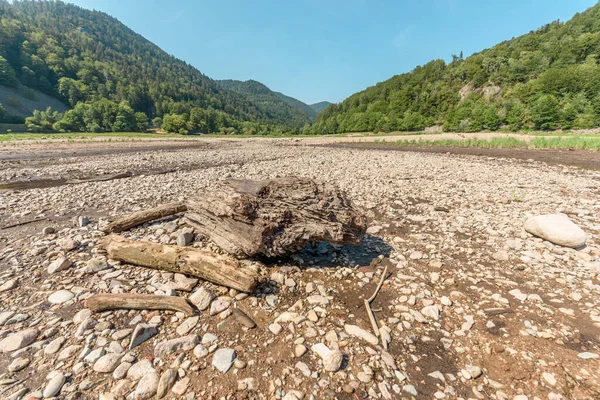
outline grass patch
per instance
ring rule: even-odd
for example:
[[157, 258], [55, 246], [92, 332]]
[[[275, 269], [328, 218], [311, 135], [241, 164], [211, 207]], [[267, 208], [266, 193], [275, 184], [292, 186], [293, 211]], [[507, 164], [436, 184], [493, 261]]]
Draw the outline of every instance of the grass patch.
[[[600, 150], [600, 137], [594, 137], [574, 136], [572, 137], [534, 137], [529, 140], [512, 137], [497, 137], [489, 139], [474, 138], [464, 139], [451, 139], [429, 140], [416, 139], [414, 140], [399, 140], [391, 143], [396, 146], [432, 146], [455, 147], [503, 148], [545, 149], [566, 149]], [[385, 141], [375, 141], [375, 143], [389, 143]]]
[[69, 142], [76, 140], [95, 139], [101, 138], [109, 140], [113, 139], [122, 140], [126, 140], [142, 138], [182, 138], [186, 136], [175, 134], [158, 134], [152, 133], [130, 132], [98, 133], [89, 133], [85, 132], [79, 133], [34, 133], [28, 132], [26, 133], [12, 133], [0, 134], [0, 142], [10, 141], [29, 140], [41, 141], [50, 140], [66, 140]]

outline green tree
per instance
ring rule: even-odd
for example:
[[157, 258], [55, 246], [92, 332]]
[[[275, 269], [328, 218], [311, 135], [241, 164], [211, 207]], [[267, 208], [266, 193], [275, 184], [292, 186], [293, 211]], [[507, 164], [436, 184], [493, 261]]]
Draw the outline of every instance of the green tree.
[[4, 57], [0, 56], [0, 84], [8, 86], [17, 86], [18, 82], [15, 71]]
[[542, 95], [534, 104], [532, 112], [533, 121], [535, 124], [536, 129], [543, 130], [551, 130], [555, 129], [560, 117], [559, 101], [552, 95]]

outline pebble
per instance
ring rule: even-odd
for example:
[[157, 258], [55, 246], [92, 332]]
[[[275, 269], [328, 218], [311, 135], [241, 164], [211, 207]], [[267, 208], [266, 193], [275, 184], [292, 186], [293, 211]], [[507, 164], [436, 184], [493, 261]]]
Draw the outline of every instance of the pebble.
[[229, 348], [224, 348], [216, 351], [214, 354], [212, 362], [213, 367], [222, 372], [225, 373], [230, 369], [234, 362], [236, 358], [236, 350]]
[[212, 316], [218, 314], [223, 311], [230, 307], [230, 303], [229, 298], [225, 297], [219, 297], [212, 301], [212, 302], [210, 306], [210, 315]]
[[[129, 350], [130, 350], [138, 346], [147, 340], [157, 335], [158, 333], [158, 326], [153, 324], [137, 324], [133, 331], [131, 340], [129, 346]], [[117, 336], [122, 338], [128, 335], [123, 336], [119, 335]]]
[[39, 335], [39, 332], [37, 328], [30, 328], [25, 330], [12, 334], [0, 341], [0, 353], [6, 353], [18, 350], [29, 345], [33, 343]]
[[43, 397], [48, 398], [55, 397], [61, 390], [66, 381], [66, 378], [63, 372], [57, 370], [54, 375], [46, 385], [43, 391]]
[[150, 373], [143, 376], [139, 381], [136, 387], [134, 396], [136, 400], [142, 400], [149, 399], [155, 396], [157, 392], [158, 387], [159, 383], [159, 377], [157, 373]]
[[375, 335], [355, 325], [346, 324], [344, 327], [345, 332], [349, 335], [357, 337], [364, 340], [372, 345], [376, 345], [379, 343], [379, 339]]
[[161, 374], [157, 388], [157, 398], [160, 399], [166, 396], [169, 391], [175, 383], [177, 378], [177, 371], [173, 369], [167, 369]]
[[66, 302], [74, 298], [75, 296], [71, 291], [67, 290], [59, 290], [50, 295], [48, 299], [49, 302], [55, 304], [61, 304]]
[[194, 334], [182, 337], [164, 341], [157, 344], [154, 349], [154, 357], [161, 357], [165, 355], [171, 354], [178, 351], [185, 351], [192, 350], [199, 342], [199, 337]]
[[116, 369], [119, 364], [121, 358], [121, 354], [109, 353], [101, 357], [94, 363], [93, 370], [100, 373], [111, 373]]

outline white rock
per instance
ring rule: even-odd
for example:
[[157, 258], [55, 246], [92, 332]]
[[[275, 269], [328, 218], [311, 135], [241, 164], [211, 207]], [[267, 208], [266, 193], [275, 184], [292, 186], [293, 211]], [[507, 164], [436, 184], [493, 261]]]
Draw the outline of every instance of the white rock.
[[142, 343], [149, 339], [158, 334], [158, 329], [157, 325], [149, 324], [138, 324], [134, 329], [131, 340], [129, 346], [130, 350], [138, 346]]
[[48, 383], [45, 388], [43, 392], [43, 397], [46, 398], [55, 397], [60, 391], [66, 380], [64, 373], [58, 370], [57, 372], [53, 377]]
[[31, 328], [13, 334], [3, 339], [0, 343], [0, 353], [6, 353], [21, 349], [33, 343], [36, 339], [39, 334], [39, 330], [35, 328]]
[[338, 350], [333, 350], [329, 349], [324, 343], [319, 343], [312, 346], [311, 350], [319, 355], [323, 361], [324, 367], [325, 370], [331, 372], [337, 372], [341, 367], [343, 359], [343, 354]]
[[344, 327], [345, 332], [349, 335], [357, 337], [362, 339], [373, 345], [378, 345], [379, 341], [377, 337], [371, 333], [355, 325], [346, 324]]
[[113, 353], [109, 353], [99, 358], [94, 364], [93, 371], [101, 373], [109, 373], [114, 371], [117, 367], [121, 358], [120, 354]]
[[273, 323], [268, 326], [268, 328], [272, 333], [276, 335], [280, 333], [282, 331], [282, 327], [281, 325], [277, 323]]
[[234, 362], [236, 358], [236, 353], [234, 349], [228, 348], [224, 348], [216, 351], [213, 357], [212, 364], [215, 368], [224, 373], [225, 373], [230, 369]]
[[142, 359], [130, 367], [127, 372], [127, 378], [136, 381], [142, 378], [143, 376], [153, 374], [157, 374], [157, 373], [153, 366], [151, 361], [146, 359]]
[[51, 263], [48, 267], [47, 270], [48, 274], [53, 274], [57, 272], [62, 271], [68, 268], [72, 265], [71, 261], [69, 260], [65, 257], [59, 257]]
[[48, 299], [49, 302], [55, 304], [61, 304], [70, 300], [74, 298], [75, 295], [70, 291], [68, 290], [59, 290], [50, 295]]
[[208, 309], [211, 303], [216, 296], [209, 290], [203, 287], [201, 287], [189, 297], [190, 302], [191, 302], [201, 311]]
[[566, 247], [577, 248], [582, 247], [585, 243], [587, 239], [586, 233], [569, 219], [569, 217], [563, 214], [547, 214], [533, 217], [527, 220], [524, 227], [526, 231], [534, 235], [542, 238], [554, 244]]
[[192, 350], [199, 342], [199, 337], [194, 334], [161, 342], [156, 345], [154, 349], [154, 353], [155, 357], [159, 357], [179, 351], [185, 351]]
[[156, 372], [154, 373], [150, 373], [143, 376], [138, 383], [136, 387], [134, 396], [135, 400], [144, 400], [152, 398], [156, 394], [159, 382], [159, 376]]
[[182, 336], [188, 334], [197, 324], [199, 320], [199, 316], [193, 316], [195, 317], [190, 317], [188, 318], [181, 324], [176, 328], [176, 332], [177, 334]]
[[230, 307], [230, 302], [227, 297], [218, 297], [211, 303], [210, 310], [210, 315], [212, 316], [218, 314], [223, 311]]

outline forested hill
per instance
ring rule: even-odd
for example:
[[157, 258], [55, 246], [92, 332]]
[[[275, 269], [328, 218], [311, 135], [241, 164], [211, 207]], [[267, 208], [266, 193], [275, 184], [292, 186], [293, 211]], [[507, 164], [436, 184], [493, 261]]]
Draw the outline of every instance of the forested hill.
[[310, 107], [318, 114], [324, 110], [326, 108], [332, 104], [333, 103], [331, 103], [327, 101], [324, 101], [313, 104], [311, 104]]
[[298, 127], [302, 127], [305, 123], [313, 122], [316, 117], [314, 113], [312, 117], [295, 107], [291, 105], [289, 99], [295, 100], [298, 104], [300, 101], [273, 91], [263, 84], [254, 80], [241, 81], [237, 80], [220, 80], [216, 82], [221, 86], [226, 89], [243, 95], [266, 110], [269, 115], [284, 119], [291, 125]]
[[317, 133], [369, 131], [419, 130], [429, 126], [440, 125], [447, 131], [463, 131], [495, 130], [505, 126], [511, 129], [533, 128], [544, 130], [600, 127], [600, 3], [582, 13], [576, 14], [568, 23], [554, 22], [528, 34], [502, 43], [464, 59], [456, 55], [448, 65], [443, 60], [435, 60], [410, 72], [392, 78], [351, 96], [342, 103], [330, 106], [320, 114], [312, 130]]
[[318, 114], [311, 106], [295, 98], [291, 97], [279, 92], [275, 92], [273, 93], [283, 100], [291, 106], [297, 110], [308, 116], [313, 123], [316, 118]]
[[[133, 112], [143, 113], [148, 118], [169, 116], [168, 123], [170, 130], [216, 131], [223, 128], [242, 129], [241, 121], [256, 121], [252, 128], [257, 128], [257, 123], [282, 124], [297, 127], [299, 117], [291, 118], [287, 113], [277, 113], [251, 101], [239, 94], [225, 89], [193, 67], [165, 52], [109, 15], [56, 1], [16, 1], [12, 3], [0, 0], [0, 85], [11, 87], [28, 87], [53, 96], [76, 109], [67, 116], [62, 128], [78, 130], [108, 130], [125, 127], [115, 123], [119, 113], [131, 126]], [[106, 118], [94, 118], [102, 113], [106, 114]]]

